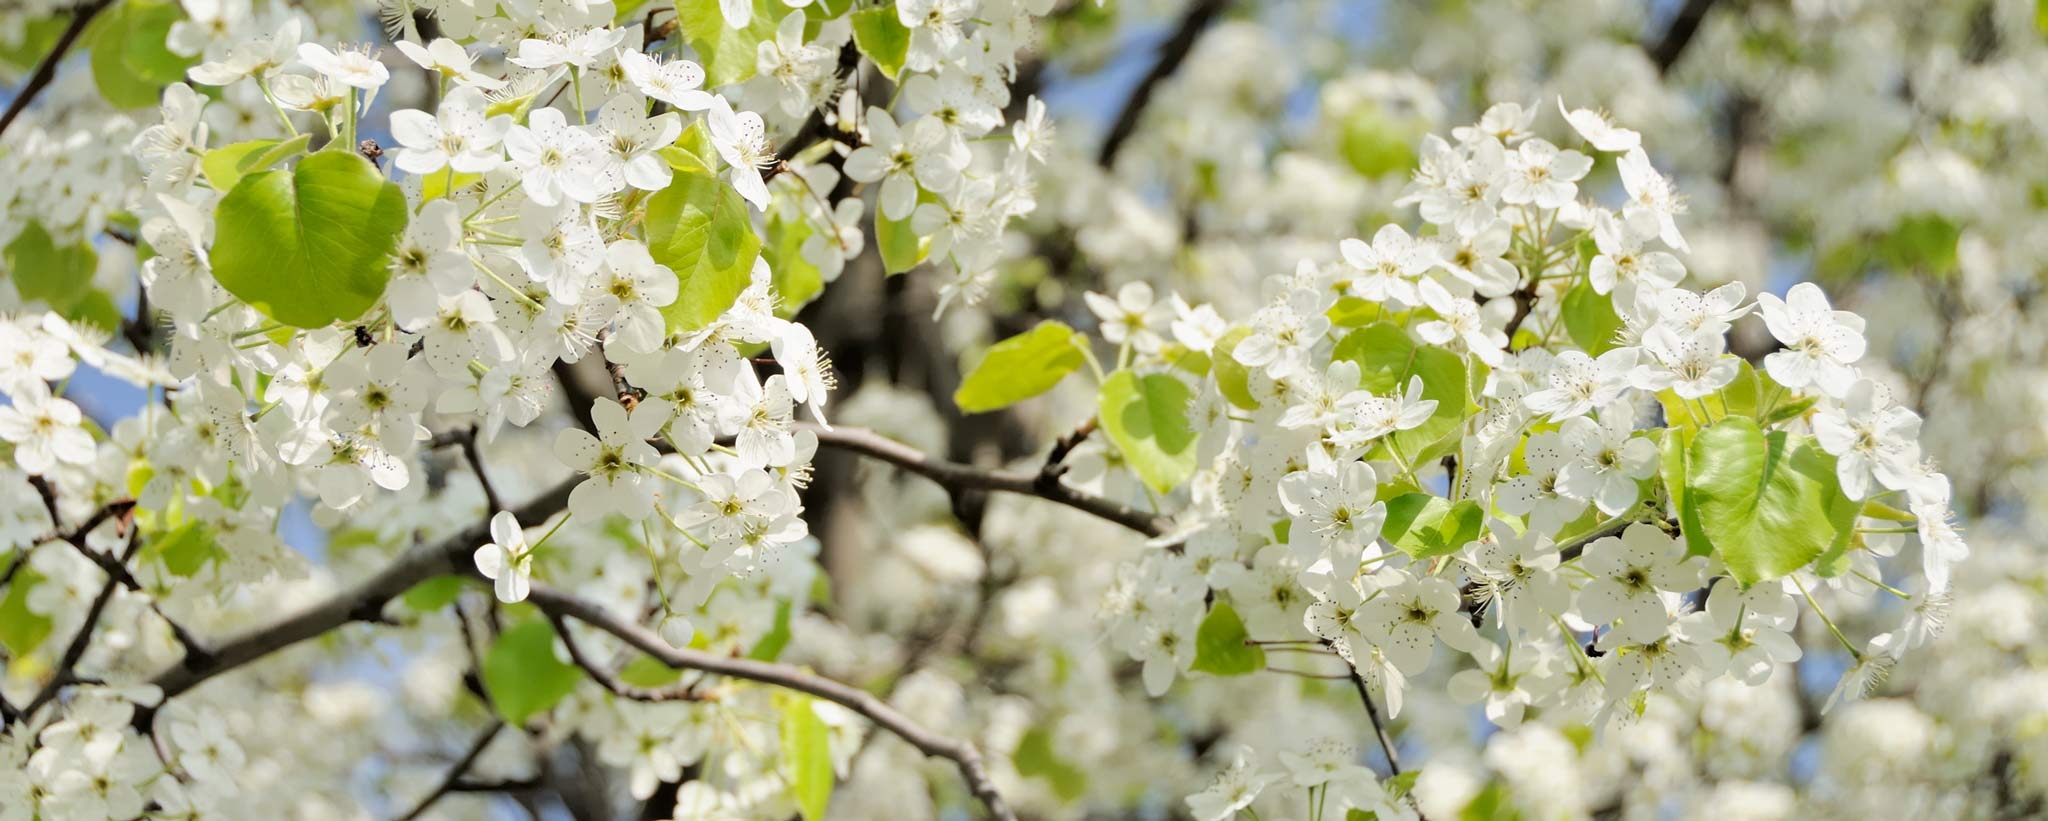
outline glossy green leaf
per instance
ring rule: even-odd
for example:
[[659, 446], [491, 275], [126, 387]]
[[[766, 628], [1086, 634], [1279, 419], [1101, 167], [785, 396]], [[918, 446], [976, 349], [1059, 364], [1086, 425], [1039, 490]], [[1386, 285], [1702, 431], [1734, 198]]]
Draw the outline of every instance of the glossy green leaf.
[[774, 39], [777, 24], [790, 12], [784, 4], [755, 0], [751, 19], [747, 27], [736, 29], [727, 26], [718, 0], [679, 0], [675, 5], [680, 33], [695, 52], [696, 59], [706, 71], [706, 89], [746, 81], [757, 73], [758, 44]]
[[1669, 496], [1671, 510], [1678, 520], [1682, 536], [1686, 542], [1690, 556], [1710, 556], [1713, 549], [1698, 522], [1697, 511], [1686, 503], [1686, 487], [1691, 446], [1696, 430], [1690, 428], [1674, 427], [1664, 430], [1660, 447], [1660, 475]]
[[1466, 383], [1467, 373], [1464, 359], [1451, 351], [1428, 345], [1418, 346], [1401, 326], [1383, 320], [1354, 331], [1338, 342], [1332, 358], [1351, 361], [1361, 366], [1361, 388], [1383, 396], [1405, 391], [1410, 376], [1423, 379], [1423, 397], [1439, 403], [1431, 417], [1415, 429], [1395, 434], [1388, 439], [1400, 446], [1406, 459], [1426, 459], [1422, 449], [1447, 441], [1458, 431], [1467, 407]]
[[1211, 608], [1198, 629], [1196, 655], [1192, 665], [1193, 670], [1220, 676], [1246, 675], [1264, 669], [1266, 661], [1264, 649], [1259, 646], [1247, 643], [1249, 636], [1240, 618], [1228, 602], [1219, 600]]
[[778, 601], [770, 630], [749, 650], [747, 657], [755, 660], [772, 662], [777, 660], [792, 638], [791, 627], [792, 605], [787, 601]]
[[1161, 494], [1168, 493], [1185, 481], [1195, 472], [1197, 432], [1190, 427], [1186, 414], [1193, 394], [1187, 384], [1170, 374], [1158, 373], [1141, 376], [1127, 369], [1113, 373], [1100, 388], [1098, 411], [1101, 428], [1124, 456], [1124, 461], [1148, 487]]
[[[1755, 370], [1747, 361], [1740, 362], [1738, 376], [1727, 386], [1721, 390], [1695, 400], [1685, 400], [1669, 389], [1659, 392], [1658, 398], [1664, 409], [1667, 423], [1670, 427], [1694, 430], [1728, 416], [1738, 416], [1756, 419], [1764, 427], [1802, 415], [1814, 406], [1817, 397], [1799, 397], [1782, 388], [1766, 373]], [[1708, 415], [1704, 420], [1699, 418], [1701, 413]]]
[[1683, 505], [1691, 508], [1699, 530], [1736, 580], [1746, 585], [1783, 576], [1804, 566], [1834, 546], [1842, 528], [1851, 527], [1857, 506], [1847, 503], [1835, 479], [1835, 460], [1805, 436], [1794, 437], [1784, 431], [1763, 432], [1752, 419], [1734, 416], [1698, 432], [1689, 450]]
[[785, 219], [779, 211], [770, 216], [766, 227], [767, 243], [762, 252], [770, 267], [774, 292], [777, 298], [776, 314], [786, 319], [793, 316], [822, 292], [824, 284], [820, 269], [802, 257], [801, 249], [804, 242], [816, 233], [809, 220], [800, 215], [792, 219]]
[[1023, 735], [1011, 757], [1012, 763], [1019, 775], [1028, 778], [1042, 778], [1050, 784], [1054, 793], [1067, 803], [1079, 800], [1086, 795], [1088, 777], [1085, 771], [1060, 758], [1056, 749], [1052, 732], [1044, 726], [1034, 726]]
[[24, 302], [41, 301], [58, 311], [68, 311], [80, 303], [91, 291], [98, 260], [97, 254], [88, 244], [56, 245], [54, 238], [38, 221], [30, 220], [4, 249], [7, 278]]
[[63, 317], [75, 323], [86, 324], [105, 330], [111, 330], [119, 327], [124, 318], [110, 295], [103, 291], [95, 289], [87, 293], [70, 307], [63, 312]]
[[245, 176], [216, 206], [217, 238], [210, 255], [215, 275], [224, 288], [278, 322], [301, 328], [314, 328], [359, 317], [379, 300], [389, 278], [388, 258], [406, 225], [409, 210], [400, 187], [381, 176], [372, 164], [352, 152], [320, 152], [303, 158], [294, 169], [260, 171]]
[[1381, 531], [1381, 536], [1412, 557], [1420, 559], [1451, 554], [1481, 536], [1486, 513], [1472, 500], [1463, 500], [1455, 503], [1434, 494], [1417, 492], [1405, 494], [1387, 500], [1387, 516]]
[[225, 556], [211, 527], [198, 520], [189, 520], [153, 540], [148, 549], [148, 554], [161, 560], [166, 570], [177, 577], [190, 577], [199, 572], [208, 563]]
[[835, 780], [829, 746], [829, 730], [814, 709], [812, 697], [790, 692], [777, 692], [774, 700], [780, 712], [779, 733], [783, 760], [790, 770], [788, 784], [791, 796], [805, 821], [819, 821], [825, 818]]
[[[44, 579], [32, 566], [23, 566], [6, 587], [5, 596], [0, 598], [0, 643], [13, 658], [22, 658], [35, 651], [47, 638], [54, 627], [49, 617], [30, 610], [27, 605], [30, 594]], [[7, 562], [26, 560], [15, 554], [9, 554]]]
[[497, 638], [483, 660], [482, 680], [495, 708], [510, 725], [521, 726], [528, 718], [548, 711], [573, 691], [584, 674], [577, 667], [558, 658], [554, 652], [555, 632], [545, 619], [536, 617], [509, 626]]
[[621, 681], [637, 687], [656, 688], [674, 684], [682, 678], [683, 670], [669, 666], [653, 656], [640, 653], [620, 669], [618, 676]]
[[1587, 353], [1596, 357], [1616, 347], [1618, 333], [1625, 325], [1614, 309], [1611, 296], [1596, 293], [1588, 282], [1581, 282], [1566, 293], [1561, 305], [1562, 316], [1568, 334], [1574, 343]]
[[750, 282], [753, 265], [762, 252], [762, 244], [752, 225], [746, 202], [728, 184], [707, 173], [678, 171], [669, 186], [648, 199], [646, 223], [649, 248], [654, 259], [672, 270], [680, 282], [677, 300], [661, 310], [671, 331], [689, 331], [705, 327], [731, 307]]
[[[929, 247], [929, 238], [919, 237], [911, 227], [911, 220], [907, 216], [901, 220], [891, 220], [882, 216], [880, 209], [876, 208], [874, 213], [877, 246], [884, 264], [885, 272], [892, 275], [910, 270], [926, 259]], [[930, 195], [920, 190], [920, 202]]]
[[992, 411], [1049, 391], [1067, 375], [1082, 366], [1086, 360], [1079, 346], [1087, 344], [1086, 338], [1078, 338], [1070, 327], [1058, 321], [1048, 320], [1025, 332], [996, 343], [966, 375], [954, 395], [954, 401], [963, 412], [974, 413]]
[[219, 191], [231, 191], [246, 174], [268, 169], [305, 151], [310, 142], [311, 134], [302, 134], [288, 141], [262, 140], [239, 142], [208, 151], [202, 160], [201, 166], [209, 184]]
[[1253, 332], [1248, 326], [1232, 326], [1218, 339], [1213, 349], [1212, 368], [1218, 387], [1224, 398], [1240, 409], [1255, 410], [1260, 406], [1249, 390], [1250, 371], [1233, 356], [1237, 346]]
[[1416, 145], [1421, 134], [1427, 131], [1426, 125], [1382, 111], [1378, 105], [1364, 104], [1358, 106], [1342, 120], [1339, 136], [1339, 153], [1363, 177], [1374, 178], [1409, 171], [1417, 164]]
[[19, 40], [9, 43], [6, 38], [0, 38], [0, 63], [25, 72], [35, 67], [52, 49], [71, 19], [69, 14], [56, 14], [28, 20], [20, 26]]
[[910, 31], [901, 23], [896, 10], [892, 5], [855, 12], [851, 18], [855, 42], [861, 53], [865, 55], [891, 80], [896, 80], [906, 58], [910, 41]]
[[416, 613], [435, 612], [451, 604], [460, 596], [465, 584], [463, 577], [454, 575], [442, 575], [429, 578], [418, 582], [401, 595], [401, 601], [407, 608]]

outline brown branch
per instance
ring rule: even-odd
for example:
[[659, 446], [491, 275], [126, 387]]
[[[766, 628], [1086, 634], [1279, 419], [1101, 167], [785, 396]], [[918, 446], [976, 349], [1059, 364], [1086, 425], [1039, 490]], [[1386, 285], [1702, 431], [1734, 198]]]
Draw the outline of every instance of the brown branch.
[[[804, 151], [833, 135], [825, 122], [825, 110], [836, 104], [836, 94], [826, 96], [821, 106], [804, 121], [796, 132], [776, 150], [775, 155], [778, 161], [761, 172], [764, 181], [771, 180], [777, 175], [789, 169], [789, 162]], [[837, 84], [843, 85], [847, 78], [860, 66], [861, 55], [855, 43], [850, 41], [840, 50], [837, 74]]]
[[828, 429], [809, 423], [798, 422], [795, 427], [811, 431], [817, 435], [820, 445], [849, 451], [890, 463], [930, 479], [949, 490], [990, 490], [1032, 496], [1074, 508], [1149, 536], [1163, 535], [1170, 527], [1170, 519], [1101, 497], [1074, 490], [1052, 477], [1049, 481], [1042, 473], [984, 469], [936, 458], [870, 430], [843, 426]]
[[1687, 0], [1674, 17], [1661, 37], [1653, 44], [1646, 45], [1646, 51], [1660, 74], [1668, 73], [1695, 37], [1706, 15], [1717, 0]]
[[412, 821], [422, 814], [443, 796], [453, 791], [464, 775], [471, 768], [502, 729], [504, 725], [502, 721], [493, 721], [475, 740], [464, 755], [453, 764], [437, 787], [413, 806], [411, 810], [399, 817], [399, 821]]
[[711, 674], [759, 682], [797, 691], [847, 707], [904, 740], [925, 754], [952, 760], [971, 790], [996, 820], [1012, 821], [1016, 818], [990, 779], [977, 749], [969, 742], [931, 733], [869, 692], [786, 665], [675, 648], [643, 626], [622, 619], [593, 602], [536, 583], [528, 599], [552, 616], [572, 618], [608, 633], [673, 668], [697, 670]]
[[494, 514], [504, 509], [501, 499], [485, 470], [476, 440], [477, 429], [473, 424], [458, 437], [457, 442], [470, 469], [479, 484], [487, 502], [487, 513]]
[[[211, 678], [253, 662], [283, 648], [320, 635], [352, 621], [382, 621], [382, 607], [421, 580], [442, 574], [474, 572], [468, 558], [477, 546], [490, 540], [487, 519], [431, 545], [417, 545], [401, 554], [374, 575], [305, 610], [219, 643], [206, 663], [174, 667], [158, 674], [150, 682], [161, 689], [166, 702]], [[538, 497], [513, 511], [521, 521], [542, 521], [563, 509], [579, 476], [559, 483]]]
[[58, 66], [88, 25], [97, 15], [111, 4], [112, 0], [94, 0], [73, 10], [70, 23], [21, 89], [17, 92], [4, 113], [0, 115], [0, 134], [4, 132], [53, 79]]
[[558, 359], [552, 366], [552, 371], [561, 387], [563, 397], [575, 422], [585, 430], [593, 433], [597, 431], [593, 416], [593, 406], [596, 396], [585, 386], [577, 375], [573, 364]]
[[[90, 605], [81, 625], [54, 668], [52, 677], [17, 714], [25, 720], [32, 720], [37, 711], [54, 699], [64, 686], [79, 681], [75, 668], [89, 648], [94, 633], [105, 608], [121, 585], [119, 578], [110, 574], [105, 584]], [[128, 535], [128, 544], [122, 557], [123, 562], [132, 557], [139, 545], [136, 532], [131, 528]]]
[[584, 655], [562, 616], [550, 611], [545, 614], [565, 646], [573, 664], [584, 670], [592, 679], [613, 695], [635, 701], [652, 702], [681, 701], [706, 701], [712, 699], [698, 691], [695, 684], [665, 688], [644, 688], [623, 681], [609, 669]]
[[1178, 70], [1203, 32], [1219, 17], [1229, 4], [1229, 0], [1194, 0], [1185, 11], [1172, 35], [1161, 45], [1155, 62], [1126, 100], [1098, 152], [1097, 161], [1102, 168], [1110, 168], [1124, 144], [1135, 131], [1140, 119], [1160, 85]]

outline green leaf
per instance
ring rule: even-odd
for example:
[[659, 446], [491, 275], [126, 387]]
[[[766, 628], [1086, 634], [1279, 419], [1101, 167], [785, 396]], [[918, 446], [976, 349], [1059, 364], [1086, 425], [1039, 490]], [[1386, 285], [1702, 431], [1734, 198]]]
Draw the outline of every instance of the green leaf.
[[190, 577], [197, 573], [209, 562], [225, 556], [212, 528], [200, 520], [189, 520], [152, 541], [148, 552], [163, 562], [166, 570], [177, 577]]
[[1197, 434], [1189, 425], [1186, 413], [1193, 394], [1186, 384], [1170, 374], [1160, 373], [1141, 376], [1127, 369], [1116, 372], [1101, 386], [1098, 407], [1100, 426], [1123, 455], [1125, 461], [1145, 484], [1160, 494], [1169, 492], [1194, 474]]
[[88, 292], [68, 309], [63, 312], [65, 318], [75, 323], [86, 324], [105, 330], [111, 330], [119, 327], [124, 318], [110, 295], [103, 291], [95, 289]]
[[[13, 658], [22, 658], [36, 650], [52, 631], [53, 625], [49, 617], [31, 611], [26, 604], [30, 595], [43, 578], [33, 567], [25, 566], [18, 570], [6, 589], [6, 596], [0, 599], [0, 646], [4, 646]], [[26, 557], [10, 556], [9, 561], [26, 561]]]
[[485, 688], [498, 712], [510, 725], [521, 726], [530, 717], [548, 711], [573, 691], [583, 674], [578, 668], [557, 658], [554, 650], [555, 632], [545, 618], [534, 617], [510, 626], [499, 635], [483, 661], [482, 677]]
[[1846, 501], [1835, 480], [1835, 460], [1804, 436], [1794, 437], [1783, 431], [1763, 432], [1752, 419], [1733, 416], [1697, 433], [1689, 450], [1683, 503], [1694, 512], [1700, 531], [1737, 581], [1745, 585], [1781, 577], [1803, 567], [1835, 545], [1841, 529], [1852, 528], [1856, 506]]
[[954, 395], [955, 404], [966, 413], [979, 413], [999, 409], [1050, 390], [1066, 376], [1084, 364], [1085, 358], [1079, 346], [1088, 344], [1065, 323], [1047, 319], [1030, 330], [996, 343], [966, 375]]
[[808, 219], [800, 215], [793, 219], [787, 219], [778, 211], [771, 216], [767, 224], [767, 243], [762, 253], [772, 272], [772, 286], [777, 298], [776, 314], [787, 320], [821, 293], [824, 285], [820, 269], [802, 257], [801, 248], [804, 242], [816, 233]]
[[54, 239], [38, 221], [30, 220], [4, 249], [7, 276], [23, 301], [42, 301], [59, 312], [67, 311], [80, 303], [91, 291], [98, 260], [96, 252], [87, 244], [56, 246]]
[[[1779, 386], [1767, 373], [1756, 371], [1747, 361], [1739, 363], [1739, 374], [1726, 388], [1695, 400], [1685, 400], [1669, 389], [1659, 392], [1658, 398], [1664, 409], [1668, 426], [1695, 430], [1727, 416], [1738, 416], [1756, 419], [1765, 426], [1800, 416], [1813, 407], [1818, 397], [1797, 397]], [[1705, 421], [1699, 418], [1702, 407], [1707, 415]]]
[[678, 682], [682, 676], [682, 670], [670, 667], [653, 656], [642, 654], [636, 656], [620, 670], [618, 676], [621, 681], [638, 687], [653, 688], [663, 687]]
[[1085, 797], [1088, 779], [1086, 772], [1059, 757], [1054, 747], [1052, 731], [1043, 726], [1033, 726], [1023, 735], [1012, 755], [1012, 763], [1019, 776], [1043, 778], [1052, 786], [1053, 792], [1065, 802], [1073, 802]]
[[678, 171], [669, 186], [648, 199], [646, 223], [650, 253], [656, 261], [670, 268], [679, 279], [678, 299], [661, 310], [671, 331], [690, 331], [705, 327], [731, 307], [750, 282], [753, 267], [762, 250], [762, 242], [753, 229], [746, 202], [730, 186], [708, 173]]
[[71, 19], [69, 13], [58, 16], [38, 17], [21, 25], [18, 42], [9, 45], [0, 37], [0, 63], [25, 71], [34, 68], [52, 49]]
[[1596, 293], [1588, 282], [1581, 282], [1566, 293], [1561, 308], [1567, 332], [1573, 341], [1589, 355], [1597, 357], [1617, 346], [1616, 334], [1625, 326], [1614, 309], [1610, 296]]
[[459, 597], [464, 587], [464, 577], [453, 575], [441, 575], [422, 580], [401, 594], [401, 602], [414, 613], [426, 613], [438, 611], [452, 603]]
[[88, 36], [89, 62], [96, 87], [108, 102], [118, 108], [136, 109], [158, 105], [163, 86], [184, 80], [186, 70], [199, 61], [170, 52], [166, 44], [167, 35], [172, 25], [185, 17], [180, 6], [166, 0], [126, 0], [105, 11], [93, 23]]
[[1245, 410], [1255, 410], [1259, 408], [1259, 404], [1249, 391], [1249, 370], [1234, 358], [1234, 349], [1253, 332], [1248, 326], [1233, 326], [1220, 337], [1213, 349], [1212, 369], [1221, 394], [1235, 406]]
[[231, 191], [244, 175], [246, 169], [269, 149], [281, 143], [277, 140], [251, 140], [231, 144], [208, 150], [201, 161], [201, 167], [208, 184], [218, 191]]
[[852, 15], [853, 33], [857, 47], [892, 81], [896, 79], [906, 59], [910, 38], [910, 31], [902, 25], [895, 8], [891, 5], [860, 11]]
[[125, 0], [125, 13], [127, 18], [126, 39], [121, 50], [122, 61], [135, 76], [158, 87], [185, 81], [187, 69], [199, 62], [198, 57], [188, 57], [172, 52], [166, 43], [172, 25], [186, 17], [178, 3], [162, 0]]
[[771, 627], [748, 653], [747, 657], [754, 660], [772, 662], [777, 660], [792, 639], [791, 626], [792, 604], [788, 601], [778, 601]]
[[715, 173], [720, 163], [719, 155], [710, 140], [704, 121], [700, 119], [685, 129], [674, 144], [661, 149], [657, 152], [675, 171], [692, 171], [704, 173]]
[[1382, 537], [1414, 558], [1428, 558], [1450, 554], [1479, 538], [1484, 525], [1485, 514], [1475, 501], [1465, 500], [1454, 503], [1433, 494], [1416, 492], [1401, 495], [1387, 501], [1387, 516], [1382, 528]]
[[784, 758], [790, 769], [789, 789], [805, 821], [818, 821], [825, 818], [835, 780], [829, 746], [829, 731], [814, 709], [812, 697], [788, 692], [779, 692], [773, 697], [780, 711], [780, 741]]
[[1198, 650], [1191, 669], [1219, 676], [1232, 676], [1249, 674], [1264, 669], [1266, 660], [1263, 648], [1247, 643], [1249, 637], [1240, 618], [1228, 602], [1219, 600], [1212, 607], [1200, 625], [1196, 638]]
[[[239, 142], [208, 151], [202, 160], [201, 166], [209, 184], [218, 191], [231, 191], [243, 177], [250, 173], [270, 168], [285, 160], [304, 152], [311, 138], [311, 134], [302, 134], [289, 141], [259, 140]], [[441, 185], [436, 179], [435, 186]]]
[[784, 4], [755, 0], [751, 20], [746, 28], [734, 29], [727, 26], [718, 0], [679, 0], [675, 5], [680, 32], [695, 52], [706, 74], [705, 87], [709, 89], [746, 80], [756, 75], [758, 44], [774, 39], [777, 25], [789, 11]]
[[[929, 249], [929, 239], [918, 236], [911, 226], [911, 219], [907, 216], [901, 220], [892, 220], [885, 218], [877, 206], [874, 214], [877, 246], [885, 266], [885, 273], [891, 275], [907, 271], [925, 260]], [[921, 190], [919, 194], [920, 204], [926, 201], [930, 194]]]
[[1362, 176], [1370, 178], [1405, 172], [1415, 167], [1417, 162], [1416, 143], [1427, 129], [1412, 118], [1397, 117], [1384, 111], [1374, 104], [1364, 104], [1356, 107], [1341, 123], [1339, 151], [1342, 157]]
[[294, 169], [260, 171], [243, 177], [216, 207], [217, 239], [210, 253], [215, 276], [223, 287], [277, 322], [301, 328], [315, 328], [359, 317], [379, 300], [389, 278], [388, 258], [406, 225], [409, 210], [399, 186], [383, 178], [372, 164], [352, 152], [320, 152], [303, 158]]
[[1878, 254], [1901, 273], [1923, 272], [1938, 275], [1952, 272], [1956, 266], [1961, 226], [1940, 214], [1925, 212], [1903, 217], [1890, 232], [1879, 238], [1876, 249]]
[[1671, 508], [1675, 513], [1690, 556], [1708, 556], [1712, 554], [1712, 545], [1705, 537], [1703, 529], [1699, 525], [1697, 511], [1686, 503], [1685, 489], [1687, 481], [1689, 456], [1696, 429], [1679, 427], [1673, 427], [1664, 431], [1660, 449], [1660, 474], [1670, 498]]
[[1422, 449], [1449, 443], [1459, 429], [1467, 408], [1465, 362], [1460, 356], [1442, 348], [1416, 345], [1401, 326], [1382, 320], [1346, 335], [1333, 350], [1333, 358], [1351, 361], [1361, 366], [1361, 388], [1383, 396], [1403, 391], [1410, 377], [1421, 377], [1424, 397], [1439, 403], [1429, 420], [1416, 428], [1391, 435], [1385, 441], [1401, 446], [1404, 457], [1413, 460], [1428, 458]]

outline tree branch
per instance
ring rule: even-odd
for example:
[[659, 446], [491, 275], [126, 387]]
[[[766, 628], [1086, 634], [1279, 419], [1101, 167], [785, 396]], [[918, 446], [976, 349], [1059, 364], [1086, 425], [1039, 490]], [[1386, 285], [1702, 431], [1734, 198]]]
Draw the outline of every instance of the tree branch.
[[706, 695], [699, 693], [695, 684], [663, 688], [646, 688], [633, 685], [622, 680], [610, 670], [584, 655], [562, 616], [550, 611], [545, 614], [570, 655], [572, 663], [581, 668], [595, 681], [613, 695], [635, 701], [652, 702], [710, 700]]
[[1001, 491], [1036, 497], [1074, 508], [1149, 536], [1162, 536], [1170, 527], [1170, 519], [1104, 498], [1077, 491], [1059, 482], [1056, 474], [1049, 478], [1041, 472], [1028, 473], [1004, 470], [987, 470], [936, 458], [870, 430], [841, 426], [828, 429], [800, 421], [795, 427], [815, 432], [821, 445], [850, 451], [884, 461], [926, 477], [950, 490], [965, 489]]
[[1646, 50], [1660, 74], [1668, 73], [1694, 38], [1706, 15], [1717, 0], [1687, 0], [1674, 17], [1664, 33], [1655, 43], [1647, 46]]
[[[75, 668], [89, 647], [104, 609], [121, 585], [119, 578], [110, 574], [102, 589], [92, 602], [77, 632], [54, 668], [52, 677], [18, 713], [21, 718], [31, 721], [38, 710], [53, 700], [63, 687], [77, 680]], [[135, 530], [131, 529], [128, 535], [128, 543], [121, 559], [122, 563], [132, 557], [139, 545]]]
[[1097, 164], [1106, 169], [1112, 166], [1123, 145], [1135, 131], [1138, 123], [1159, 85], [1176, 72], [1206, 28], [1217, 19], [1229, 4], [1229, 0], [1193, 0], [1184, 12], [1174, 32], [1161, 46], [1154, 64], [1133, 90], [1119, 112], [1098, 153]]
[[406, 813], [399, 817], [399, 821], [412, 821], [422, 814], [443, 796], [453, 791], [464, 775], [480, 757], [504, 726], [502, 721], [493, 721], [475, 740], [467, 751], [449, 770], [434, 790], [425, 796]]
[[952, 760], [970, 789], [996, 820], [1012, 821], [1016, 818], [990, 779], [978, 750], [970, 742], [933, 734], [867, 691], [801, 671], [796, 667], [675, 648], [644, 627], [622, 619], [593, 602], [536, 583], [528, 599], [553, 617], [570, 617], [608, 633], [675, 669], [688, 669], [779, 686], [839, 704], [862, 715], [928, 755]]
[[112, 0], [94, 0], [73, 10], [70, 23], [55, 42], [51, 51], [43, 58], [25, 84], [16, 94], [0, 118], [0, 134], [4, 132], [53, 79], [58, 66], [91, 21], [102, 11], [110, 5]]
[[[222, 673], [231, 671], [293, 644], [313, 638], [352, 621], [380, 620], [383, 607], [419, 581], [438, 575], [471, 571], [468, 558], [477, 546], [490, 539], [487, 519], [435, 543], [411, 547], [374, 575], [305, 610], [219, 643], [206, 663], [175, 667], [158, 674], [151, 682], [160, 688], [166, 701]], [[582, 477], [578, 476], [561, 482], [514, 511], [520, 521], [541, 521], [566, 507], [569, 492]]]

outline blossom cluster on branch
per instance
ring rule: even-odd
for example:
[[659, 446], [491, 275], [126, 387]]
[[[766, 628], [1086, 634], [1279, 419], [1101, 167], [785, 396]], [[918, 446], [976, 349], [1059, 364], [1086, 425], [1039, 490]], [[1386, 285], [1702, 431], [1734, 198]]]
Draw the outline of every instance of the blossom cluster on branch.
[[[1628, 94], [1491, 75], [1459, 123], [1429, 82], [1373, 72], [1325, 81], [1309, 136], [1266, 134], [1283, 106], [1233, 64], [1263, 54], [1281, 88], [1297, 79], [1268, 36], [1300, 11], [1187, 2], [1097, 150], [1056, 139], [1041, 86], [1125, 10], [1051, 0], [381, 3], [379, 33], [351, 5], [233, 0], [102, 0], [36, 8], [3, 36], [30, 74], [0, 125], [8, 315], [0, 319], [0, 646], [0, 819], [261, 817], [287, 801], [303, 815], [465, 816], [497, 801], [641, 818], [1065, 816], [1149, 806], [1200, 819], [1591, 812], [1529, 785], [1542, 761], [1593, 761], [1593, 747], [1799, 689], [1832, 689], [1798, 725], [1891, 709], [1865, 699], [1936, 642], [1975, 566], [1951, 508], [1984, 502], [1937, 467], [1947, 427], [1917, 411], [1950, 376], [1903, 384], [1890, 363], [1909, 318], [1841, 310], [1853, 289], [1729, 275], [1723, 194], [1745, 179], [1735, 161], [1702, 202], [1668, 164], [1688, 133]], [[1811, 218], [1811, 242], [1830, 248], [1878, 232], [1887, 263], [1984, 268], [1993, 229], [1955, 239], [1967, 197], [1895, 209], [1896, 227]], [[1688, 47], [1739, 49], [1687, 4], [1662, 41], [1620, 48], [1659, 75]], [[1476, 764], [1443, 726], [1482, 717], [1493, 728]], [[1413, 69], [1488, 76], [1415, 41]], [[1049, 448], [1016, 443], [1016, 427], [1062, 432]], [[1823, 210], [1797, 191], [1776, 199], [1800, 219]], [[1951, 162], [1924, 143], [1905, 172]]]

